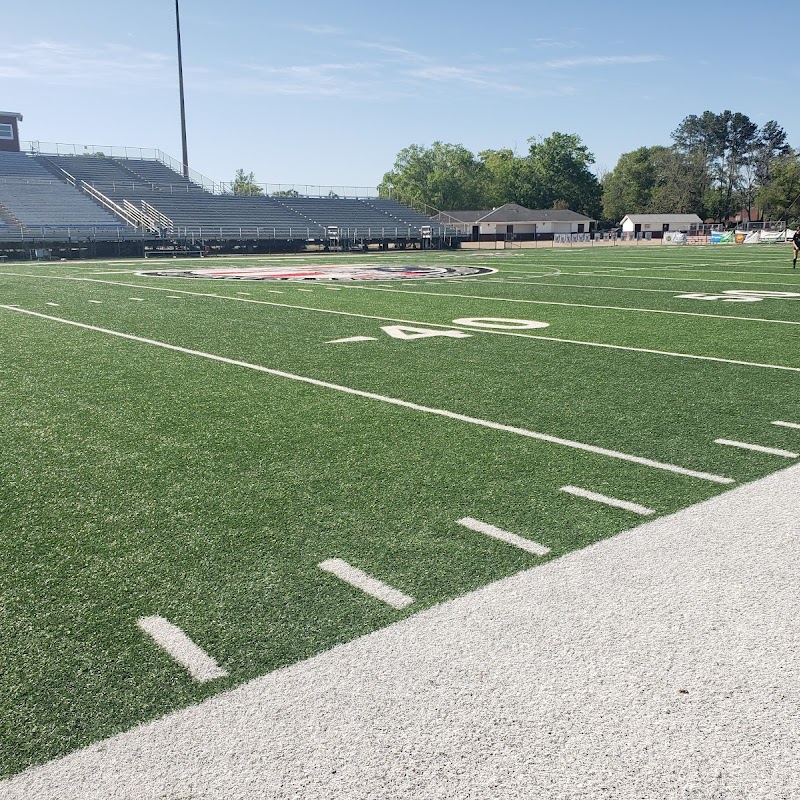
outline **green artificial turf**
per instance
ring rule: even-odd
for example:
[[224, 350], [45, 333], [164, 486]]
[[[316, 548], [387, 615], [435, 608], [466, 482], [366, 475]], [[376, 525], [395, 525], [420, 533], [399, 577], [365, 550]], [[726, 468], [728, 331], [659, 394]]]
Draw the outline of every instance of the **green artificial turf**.
[[[0, 308], [0, 395], [4, 416], [0, 472], [0, 634], [1, 775], [9, 775], [341, 643], [431, 606], [641, 523], [641, 516], [559, 492], [567, 483], [670, 513], [726, 490], [726, 486], [204, 358]], [[792, 460], [713, 444], [720, 437], [799, 451], [800, 431], [770, 425], [772, 420], [800, 421], [796, 405], [800, 372], [593, 346], [603, 344], [800, 368], [800, 324], [799, 297], [741, 303], [677, 298], [679, 294], [743, 289], [800, 292], [800, 271], [791, 271], [786, 247], [719, 247], [540, 248], [534, 251], [394, 254], [385, 263], [486, 265], [499, 272], [473, 279], [335, 285], [195, 280], [136, 276], [131, 270], [287, 263], [287, 259], [238, 258], [164, 264], [126, 263], [5, 264], [0, 271], [0, 303], [417, 404], [732, 478], [739, 484], [780, 469]], [[168, 618], [219, 661], [231, 676], [200, 686], [135, 626], [140, 616]], [[550, 326], [513, 336], [458, 325], [470, 338], [392, 339], [382, 327], [405, 323], [445, 331], [463, 317], [538, 320]], [[415, 598], [414, 604], [399, 612], [317, 568], [328, 558], [340, 558]], [[552, 554], [539, 558], [457, 525], [467, 515], [546, 544]], [[292, 264], [378, 262], [382, 256], [329, 255], [290, 259]], [[375, 341], [329, 345], [329, 341], [352, 336], [373, 336]]]

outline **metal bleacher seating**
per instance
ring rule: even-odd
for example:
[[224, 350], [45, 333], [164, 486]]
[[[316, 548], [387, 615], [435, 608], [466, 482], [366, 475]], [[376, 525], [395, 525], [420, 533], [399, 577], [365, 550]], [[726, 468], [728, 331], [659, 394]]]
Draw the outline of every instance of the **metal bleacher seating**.
[[117, 238], [125, 227], [123, 223], [73, 186], [55, 176], [34, 159], [24, 153], [0, 152], [0, 236], [7, 241], [29, 238], [58, 239], [92, 236], [106, 238]]
[[207, 239], [259, 239], [324, 240], [332, 237], [358, 240], [413, 239], [421, 236], [424, 228], [439, 236], [451, 233], [442, 225], [396, 201], [371, 198], [307, 197], [284, 194], [245, 196], [213, 193], [155, 159], [114, 157], [99, 155], [46, 155], [6, 154], [5, 169], [0, 163], [0, 236], [8, 226], [99, 226], [106, 238], [148, 237], [197, 237]]

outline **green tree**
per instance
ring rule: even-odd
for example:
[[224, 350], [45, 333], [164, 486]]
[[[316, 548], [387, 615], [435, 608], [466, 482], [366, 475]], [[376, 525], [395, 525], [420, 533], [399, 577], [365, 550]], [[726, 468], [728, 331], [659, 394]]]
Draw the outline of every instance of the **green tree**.
[[760, 190], [768, 188], [773, 178], [773, 166], [778, 163], [780, 158], [790, 155], [791, 149], [788, 144], [786, 132], [774, 120], [770, 120], [762, 126], [751, 158], [745, 171], [742, 189], [744, 197], [744, 206], [748, 212], [748, 218], [754, 204], [758, 206], [763, 217], [764, 209], [758, 205], [757, 197]]
[[541, 191], [542, 206], [552, 208], [557, 203], [564, 203], [567, 208], [596, 218], [600, 216], [602, 191], [599, 181], [589, 168], [595, 161], [594, 156], [582, 142], [578, 135], [555, 132], [543, 140], [529, 138], [529, 160], [533, 179]]
[[292, 189], [290, 190], [283, 190], [277, 191], [272, 193], [271, 197], [285, 197], [292, 198], [301, 197], [298, 191]]
[[720, 115], [706, 110], [701, 116], [691, 115], [685, 118], [672, 134], [676, 149], [682, 154], [702, 157], [707, 169], [707, 185], [705, 193], [705, 204], [712, 215], [721, 221], [733, 215], [740, 207], [744, 199], [741, 191], [745, 182], [744, 174], [754, 158], [759, 141], [759, 128], [746, 115], [725, 109]]
[[772, 175], [770, 182], [759, 189], [756, 195], [756, 202], [763, 212], [766, 218], [780, 220], [797, 220], [800, 216], [800, 156], [790, 150], [789, 154], [779, 156], [773, 159], [770, 169]]
[[658, 180], [656, 155], [659, 151], [667, 149], [662, 147], [641, 147], [634, 151], [622, 154], [613, 170], [606, 175], [602, 183], [602, 215], [605, 220], [613, 224], [618, 223], [626, 214], [637, 213], [650, 213], [653, 205], [652, 196]]
[[421, 201], [440, 210], [464, 210], [481, 208], [483, 201], [483, 167], [479, 160], [462, 145], [436, 141], [429, 148], [414, 144], [399, 152], [392, 170], [384, 175], [378, 190], [382, 196], [393, 196]]
[[653, 213], [697, 213], [703, 220], [709, 216], [704, 205], [707, 186], [707, 176], [705, 163], [701, 155], [680, 153], [676, 148], [666, 147], [653, 147], [650, 151], [656, 179], [651, 193], [650, 204], [646, 212]]
[[241, 168], [236, 171], [234, 179], [232, 183], [232, 192], [236, 195], [250, 196], [261, 195], [264, 193], [263, 188], [259, 186], [255, 181], [254, 172], [245, 173]]
[[484, 150], [478, 154], [483, 168], [482, 206], [486, 208], [500, 206], [506, 203], [513, 202], [531, 208], [541, 207], [540, 192], [533, 173], [531, 163], [527, 157], [518, 157], [511, 149]]

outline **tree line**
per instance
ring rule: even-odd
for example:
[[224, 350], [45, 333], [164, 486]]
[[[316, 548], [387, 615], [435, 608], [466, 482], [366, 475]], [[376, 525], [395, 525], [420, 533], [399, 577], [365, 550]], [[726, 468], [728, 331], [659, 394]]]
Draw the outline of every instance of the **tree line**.
[[392, 169], [385, 174], [379, 188], [381, 195], [423, 202], [442, 211], [488, 209], [513, 201], [529, 208], [568, 208], [613, 225], [630, 213], [696, 213], [703, 219], [725, 221], [745, 210], [751, 219], [797, 219], [800, 215], [800, 156], [788, 145], [786, 132], [774, 119], [759, 127], [742, 113], [727, 111], [687, 116], [671, 134], [672, 145], [644, 147], [622, 155], [614, 169], [599, 177], [590, 170], [596, 160], [577, 134], [554, 132], [549, 137], [528, 139], [528, 151], [521, 155], [509, 149], [485, 150], [475, 155], [462, 145], [435, 142], [429, 147], [414, 144], [399, 151]]

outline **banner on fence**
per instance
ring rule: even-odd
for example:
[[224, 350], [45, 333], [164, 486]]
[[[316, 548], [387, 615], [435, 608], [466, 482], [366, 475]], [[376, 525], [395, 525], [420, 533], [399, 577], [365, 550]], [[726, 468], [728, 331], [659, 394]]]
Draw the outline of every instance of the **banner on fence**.
[[663, 235], [663, 244], [686, 244], [688, 239], [687, 234], [683, 232], [675, 231], [666, 231]]
[[724, 243], [734, 243], [734, 233], [731, 231], [726, 232], [720, 231], [711, 231], [711, 244]]
[[590, 233], [585, 233], [563, 234], [558, 233], [554, 235], [554, 242], [564, 244], [568, 243], [588, 242], [592, 239]]
[[788, 235], [789, 239], [793, 235], [791, 231], [760, 231], [760, 243], [783, 243], [786, 239]]

